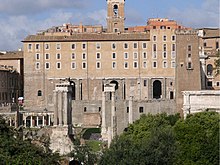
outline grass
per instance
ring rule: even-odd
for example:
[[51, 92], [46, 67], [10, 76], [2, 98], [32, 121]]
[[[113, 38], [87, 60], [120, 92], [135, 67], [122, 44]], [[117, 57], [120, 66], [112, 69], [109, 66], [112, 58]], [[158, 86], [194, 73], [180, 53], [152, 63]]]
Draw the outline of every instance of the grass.
[[86, 143], [92, 150], [93, 152], [97, 152], [101, 150], [102, 142], [100, 141], [91, 140], [87, 140]]

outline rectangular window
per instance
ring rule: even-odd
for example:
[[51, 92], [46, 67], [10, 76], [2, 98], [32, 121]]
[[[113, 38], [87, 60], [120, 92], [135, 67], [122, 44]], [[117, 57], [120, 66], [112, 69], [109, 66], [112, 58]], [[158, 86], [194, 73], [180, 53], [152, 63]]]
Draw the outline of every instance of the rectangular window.
[[86, 44], [84, 42], [82, 45], [82, 49], [85, 50], [86, 48]]
[[86, 69], [87, 65], [86, 62], [83, 62], [82, 65], [82, 69]]
[[124, 68], [127, 69], [128, 69], [128, 62], [124, 62]]
[[143, 43], [142, 46], [143, 49], [146, 49], [147, 47], [147, 43]]
[[86, 60], [86, 53], [82, 53], [82, 59], [85, 60]]
[[61, 54], [59, 52], [56, 56], [57, 60], [60, 60], [61, 58]]
[[143, 67], [144, 69], [147, 68], [147, 62], [145, 60], [143, 63]]
[[40, 44], [36, 44], [35, 47], [36, 50], [40, 50]]
[[124, 43], [124, 49], [128, 49], [128, 43]]
[[61, 63], [59, 62], [56, 63], [56, 68], [59, 69], [61, 69]]
[[46, 43], [45, 45], [45, 49], [48, 50], [50, 49], [50, 44]]
[[100, 69], [101, 67], [101, 63], [100, 62], [96, 62], [96, 69]]
[[38, 52], [36, 55], [36, 60], [40, 60], [40, 54]]
[[112, 49], [116, 49], [116, 43], [112, 43]]
[[129, 57], [128, 53], [126, 52], [124, 52], [124, 59], [128, 59]]
[[96, 43], [96, 48], [97, 50], [101, 49], [101, 43]]
[[152, 54], [152, 58], [155, 59], [157, 58], [157, 52], [153, 52]]
[[144, 107], [139, 107], [139, 113], [143, 113], [144, 111]]
[[188, 45], [188, 51], [192, 51], [192, 46], [190, 45]]
[[165, 44], [163, 44], [163, 51], [167, 51], [167, 45]]
[[176, 51], [176, 45], [174, 44], [172, 44], [172, 51]]
[[133, 59], [138, 59], [138, 54], [139, 53], [135, 52], [133, 54]]
[[147, 85], [147, 80], [144, 80], [144, 87], [148, 86]]
[[51, 63], [47, 62], [45, 64], [45, 69], [50, 69], [50, 64]]
[[163, 41], [167, 41], [167, 36], [163, 36]]
[[76, 44], [71, 44], [71, 49], [74, 50], [76, 49]]
[[173, 35], [172, 37], [172, 41], [175, 41], [176, 40], [176, 36]]
[[35, 67], [37, 71], [38, 70], [40, 69], [40, 64], [41, 63], [37, 62]]
[[50, 59], [50, 56], [47, 52], [45, 55], [45, 59], [48, 60]]
[[56, 44], [56, 49], [59, 50], [61, 50], [61, 44], [59, 43]]
[[112, 54], [112, 59], [116, 59], [116, 53], [114, 51]]
[[171, 68], [175, 68], [176, 66], [175, 61], [171, 61]]
[[76, 57], [75, 53], [72, 53], [71, 58], [73, 60], [77, 59], [76, 58]]
[[138, 68], [138, 63], [139, 62], [135, 61], [133, 63], [133, 68], [136, 69]]
[[207, 84], [208, 87], [212, 87], [212, 81], [208, 81]]
[[28, 50], [32, 50], [32, 44], [28, 44]]
[[153, 36], [153, 41], [156, 41], [157, 40], [157, 36]]
[[173, 52], [172, 50], [171, 54], [171, 58], [174, 59], [176, 58], [176, 52]]
[[142, 58], [145, 59], [147, 59], [147, 52], [143, 52], [142, 54]]
[[96, 53], [96, 59], [101, 59], [101, 55], [98, 51], [98, 53]]
[[192, 69], [192, 62], [188, 62], [187, 65], [187, 69]]
[[133, 48], [136, 49], [138, 48], [138, 44], [137, 43], [133, 43]]
[[74, 69], [76, 69], [76, 63], [74, 62], [71, 63], [71, 68]]
[[220, 48], [219, 47], [219, 43], [220, 42], [216, 41], [216, 49]]
[[156, 52], [157, 50], [157, 45], [155, 44], [153, 44], [153, 51]]
[[153, 63], [153, 68], [157, 68], [157, 62], [155, 60]]
[[116, 69], [116, 62], [112, 62], [112, 69]]
[[163, 52], [163, 59], [167, 59], [167, 52]]
[[167, 68], [167, 61], [163, 61], [163, 68]]

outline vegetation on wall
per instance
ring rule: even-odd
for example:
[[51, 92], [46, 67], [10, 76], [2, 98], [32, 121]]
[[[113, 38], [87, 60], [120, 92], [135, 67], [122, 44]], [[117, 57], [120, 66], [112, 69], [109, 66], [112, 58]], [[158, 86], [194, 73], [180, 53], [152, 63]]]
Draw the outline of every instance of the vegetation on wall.
[[23, 140], [23, 138], [18, 131], [7, 125], [4, 119], [0, 116], [0, 162], [3, 164], [23, 165], [26, 164], [38, 164], [42, 165], [51, 164], [55, 165], [58, 164], [61, 159], [61, 158], [58, 153], [52, 153], [52, 152], [49, 148], [49, 141], [48, 141], [42, 146], [32, 144], [31, 140]]
[[212, 112], [204, 112], [189, 116], [186, 120], [180, 119], [178, 115], [173, 115], [169, 116], [165, 114], [159, 114], [155, 116], [149, 114], [143, 116], [133, 124], [128, 127], [127, 131], [120, 136], [114, 139], [109, 149], [104, 152], [100, 160], [99, 164], [102, 165], [114, 164], [121, 165], [131, 165], [135, 164], [144, 165], [192, 165], [199, 165], [203, 164], [210, 165], [219, 165], [219, 114]]

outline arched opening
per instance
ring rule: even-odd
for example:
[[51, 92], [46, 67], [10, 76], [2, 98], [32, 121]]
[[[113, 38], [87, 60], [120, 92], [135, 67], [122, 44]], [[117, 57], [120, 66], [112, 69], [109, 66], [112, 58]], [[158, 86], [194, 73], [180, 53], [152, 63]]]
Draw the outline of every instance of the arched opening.
[[109, 83], [111, 84], [115, 84], [115, 90], [118, 90], [118, 86], [119, 86], [117, 81], [114, 80]]
[[40, 90], [38, 90], [37, 96], [42, 96], [42, 91]]
[[158, 99], [162, 98], [162, 83], [158, 80], [157, 80], [153, 82], [153, 98]]
[[213, 66], [210, 64], [208, 64], [207, 67], [207, 75], [210, 76], [212, 75], [213, 71]]
[[113, 11], [115, 16], [119, 15], [118, 14], [118, 5], [114, 5]]

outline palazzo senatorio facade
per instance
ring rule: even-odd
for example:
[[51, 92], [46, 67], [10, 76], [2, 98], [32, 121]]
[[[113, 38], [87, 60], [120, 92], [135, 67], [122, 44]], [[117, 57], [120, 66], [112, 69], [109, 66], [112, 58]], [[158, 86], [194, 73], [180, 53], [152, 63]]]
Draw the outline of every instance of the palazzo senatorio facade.
[[113, 136], [123, 131], [129, 124], [138, 119], [141, 115], [150, 113], [155, 114], [163, 112], [170, 114], [180, 112], [176, 107], [176, 78], [177, 37], [176, 30], [189, 30], [184, 27], [177, 24], [175, 21], [166, 19], [149, 19], [147, 25], [127, 28], [124, 25], [125, 18], [124, 13], [125, 0], [107, 0], [107, 28], [100, 26], [90, 26], [66, 24], [62, 26], [54, 27], [38, 33], [34, 35], [27, 36], [24, 40], [24, 92], [25, 108], [26, 112], [39, 114], [50, 113], [50, 125], [68, 125], [72, 124], [75, 127], [101, 127], [103, 138], [108, 135]]

